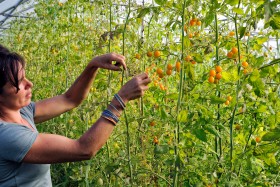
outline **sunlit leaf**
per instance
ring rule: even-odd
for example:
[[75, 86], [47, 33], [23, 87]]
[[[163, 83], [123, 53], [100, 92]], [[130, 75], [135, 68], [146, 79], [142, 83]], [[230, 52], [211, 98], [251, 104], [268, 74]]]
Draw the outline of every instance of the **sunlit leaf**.
[[258, 37], [256, 40], [259, 45], [262, 45], [263, 43], [267, 42], [268, 38], [266, 37]]
[[159, 5], [163, 5], [168, 1], [166, 0], [155, 0], [155, 2]]
[[267, 110], [267, 106], [265, 105], [260, 105], [256, 111], [256, 112], [261, 113], [268, 111]]
[[235, 8], [231, 9], [234, 10], [232, 11], [240, 15], [243, 15], [244, 13], [243, 9], [239, 8]]
[[257, 80], [260, 76], [259, 71], [256, 69], [255, 69], [250, 76], [250, 80], [253, 82]]
[[188, 117], [187, 119], [188, 115], [188, 111], [186, 110], [181, 110], [179, 113], [178, 117], [177, 115], [177, 122], [187, 122], [188, 120], [187, 121]]
[[194, 60], [198, 63], [203, 63], [203, 57], [199, 54], [197, 53], [193, 55]]
[[232, 6], [234, 6], [238, 4], [238, 0], [226, 0], [226, 3]]
[[262, 141], [275, 141], [280, 139], [280, 131], [278, 128], [278, 130], [270, 132], [267, 132], [264, 136], [263, 134]]
[[211, 103], [212, 104], [221, 104], [225, 102], [226, 100], [226, 99], [218, 97], [214, 95], [210, 96], [211, 100], [210, 99]]

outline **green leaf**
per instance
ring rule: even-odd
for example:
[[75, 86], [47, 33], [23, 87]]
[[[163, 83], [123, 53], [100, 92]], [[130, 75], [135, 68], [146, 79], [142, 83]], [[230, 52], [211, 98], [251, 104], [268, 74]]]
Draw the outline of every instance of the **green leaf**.
[[178, 93], [169, 93], [171, 94], [167, 94], [166, 97], [167, 98], [175, 100], [179, 99], [178, 98]]
[[234, 6], [238, 4], [238, 0], [226, 0], [226, 3], [232, 6]]
[[275, 141], [280, 139], [280, 131], [278, 130], [279, 131], [267, 132], [267, 133], [263, 135], [262, 140], [263, 141]]
[[141, 18], [145, 16], [146, 14], [150, 13], [150, 8], [145, 8], [141, 9], [141, 10], [138, 15], [137, 18]]
[[203, 57], [199, 54], [197, 53], [193, 55], [194, 60], [198, 63], [203, 63]]
[[168, 1], [166, 0], [155, 0], [155, 2], [159, 5], [163, 5]]
[[156, 145], [154, 149], [154, 153], [157, 154], [166, 154], [169, 150], [169, 146], [167, 145]]
[[265, 105], [260, 105], [256, 111], [258, 113], [262, 113], [267, 111], [267, 106]]
[[167, 28], [171, 27], [172, 23], [173, 25], [175, 21], [173, 20], [169, 21], [166, 25], [165, 28]]
[[258, 70], [256, 69], [255, 69], [250, 76], [250, 81], [254, 82], [259, 79], [260, 75]]
[[186, 74], [189, 79], [194, 80], [195, 78], [194, 66], [190, 63], [185, 63], [185, 70]]
[[225, 103], [226, 99], [221, 98], [214, 95], [212, 95], [211, 97], [210, 95], [211, 102], [210, 100], [211, 104], [220, 104]]
[[220, 136], [219, 132], [215, 129], [209, 126], [205, 126], [205, 128], [204, 126], [205, 130], [214, 135], [220, 137]]
[[194, 129], [193, 134], [199, 139], [204, 142], [207, 142], [207, 138], [206, 133], [203, 129]]
[[239, 29], [240, 37], [241, 39], [244, 35], [246, 30], [246, 27], [240, 27]]
[[213, 21], [215, 17], [215, 12], [212, 10], [211, 10], [208, 12], [207, 13], [204, 20], [205, 27], [208, 27]]
[[237, 81], [239, 77], [238, 78], [238, 73], [237, 69], [232, 69], [228, 72], [224, 71], [223, 73], [222, 71], [222, 77], [224, 81], [229, 82], [233, 82]]
[[160, 112], [161, 116], [162, 119], [166, 119], [168, 115], [166, 111], [164, 110], [166, 109], [161, 108]]
[[266, 37], [259, 37], [256, 39], [257, 43], [257, 44], [261, 45], [266, 42], [267, 42], [268, 38]]
[[184, 38], [184, 41], [183, 45], [184, 43], [184, 48], [189, 48], [190, 44], [190, 41], [188, 37], [186, 35]]
[[266, 89], [264, 84], [262, 80], [263, 79], [258, 78], [253, 82], [252, 83], [252, 84], [254, 88], [254, 92], [258, 97], [262, 97], [265, 93], [265, 89]]
[[257, 66], [261, 66], [259, 65], [263, 64], [264, 60], [265, 60], [264, 56], [261, 56], [256, 59], [256, 63], [255, 63]]
[[234, 10], [232, 11], [238, 14], [243, 15], [244, 13], [243, 9], [239, 8], [235, 8], [231, 9]]
[[180, 111], [180, 112], [177, 117], [177, 122], [187, 122], [188, 120], [187, 119], [188, 115], [188, 111], [187, 110], [184, 110]]
[[272, 8], [271, 3], [270, 1], [265, 1], [264, 6], [264, 10], [265, 22], [267, 22], [270, 18], [272, 16], [273, 12]]

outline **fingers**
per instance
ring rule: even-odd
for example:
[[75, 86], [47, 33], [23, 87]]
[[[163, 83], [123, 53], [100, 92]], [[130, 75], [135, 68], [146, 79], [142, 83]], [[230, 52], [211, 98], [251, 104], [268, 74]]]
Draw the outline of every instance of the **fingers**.
[[143, 73], [138, 75], [137, 74], [137, 78], [139, 78], [142, 82], [144, 85], [148, 85], [151, 81], [151, 80], [148, 75], [147, 73]]
[[[126, 71], [127, 67], [125, 61], [125, 57], [122, 55], [114, 53], [110, 53], [111, 57], [110, 61], [111, 60], [112, 61], [116, 61], [115, 67], [116, 66], [118, 67], [123, 66]], [[117, 70], [120, 70], [120, 68], [117, 68]]]

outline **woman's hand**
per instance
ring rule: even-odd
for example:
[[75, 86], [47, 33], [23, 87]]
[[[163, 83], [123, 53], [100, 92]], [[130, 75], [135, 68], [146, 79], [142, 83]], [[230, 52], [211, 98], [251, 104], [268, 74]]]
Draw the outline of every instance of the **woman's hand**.
[[[91, 67], [106, 69], [116, 71], [121, 71], [121, 65], [126, 71], [125, 57], [121, 55], [114, 53], [109, 53], [107, 54], [101, 55], [94, 58], [90, 61], [89, 65], [93, 66]], [[114, 65], [113, 62], [116, 62]]]
[[121, 98], [123, 99], [124, 103], [126, 103], [131, 100], [138, 98], [144, 95], [144, 90], [145, 92], [148, 88], [148, 86], [147, 86], [151, 81], [147, 74], [145, 73], [143, 73], [136, 76], [125, 84], [122, 87], [118, 93]]

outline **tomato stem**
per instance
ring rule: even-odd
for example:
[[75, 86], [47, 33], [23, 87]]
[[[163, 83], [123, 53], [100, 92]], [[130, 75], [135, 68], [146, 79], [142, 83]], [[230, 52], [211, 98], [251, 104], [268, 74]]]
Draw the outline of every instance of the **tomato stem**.
[[[232, 116], [230, 122], [230, 169], [231, 175], [230, 173], [230, 178], [231, 180], [233, 165], [233, 153], [234, 149], [233, 142], [233, 125], [235, 117], [236, 110], [238, 106], [238, 102], [239, 100], [238, 95], [240, 88], [240, 80], [237, 81], [236, 90], [236, 103], [232, 112]], [[238, 66], [237, 64], [238, 70], [238, 75], [240, 76], [241, 65], [240, 60], [240, 48], [238, 32], [237, 18], [237, 14], [236, 12], [234, 19], [235, 32], [237, 45], [238, 51]], [[239, 9], [241, 2], [241, 0], [239, 0], [238, 7]]]
[[[127, 139], [126, 146], [127, 152], [128, 162], [130, 177], [130, 183], [132, 186], [133, 182], [133, 175], [131, 159], [130, 143], [130, 139], [129, 126], [128, 120], [126, 112], [126, 110], [123, 110], [125, 120], [126, 128], [126, 135]], [[129, 0], [128, 3], [128, 13], [125, 22], [123, 32], [123, 38], [122, 55], [126, 56], [125, 55], [125, 38], [126, 26], [128, 22], [129, 17], [131, 12], [131, 0]], [[125, 74], [124, 69], [122, 72], [122, 76], [121, 85], [125, 84], [124, 83], [124, 78]]]

